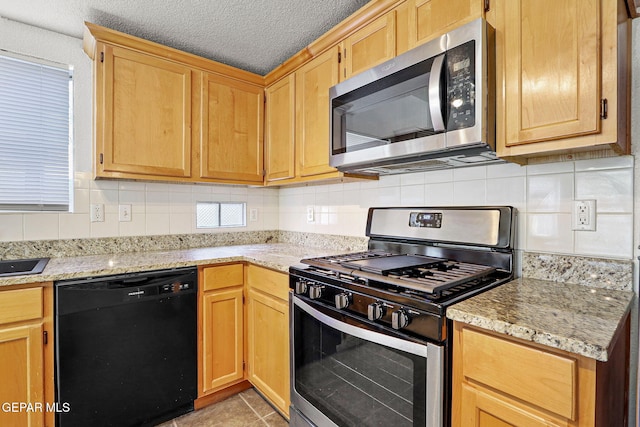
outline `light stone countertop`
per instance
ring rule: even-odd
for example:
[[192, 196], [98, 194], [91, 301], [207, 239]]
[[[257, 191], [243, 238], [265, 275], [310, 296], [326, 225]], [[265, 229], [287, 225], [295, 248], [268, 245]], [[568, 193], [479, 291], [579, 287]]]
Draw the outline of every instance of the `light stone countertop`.
[[634, 292], [596, 288], [576, 284], [564, 283], [535, 279], [519, 278], [449, 307], [446, 312], [448, 318], [482, 328], [584, 356], [604, 362], [608, 360], [609, 352], [617, 333], [630, 309], [635, 297]]
[[[617, 331], [628, 312], [634, 299], [634, 292], [599, 288], [545, 280], [524, 278], [515, 280], [447, 308], [447, 317], [455, 320], [606, 362], [608, 356], [608, 350]], [[232, 262], [247, 262], [287, 273], [290, 266], [298, 263], [301, 259], [355, 251], [337, 246], [333, 249], [289, 243], [261, 243], [186, 249], [132, 252], [99, 255], [56, 257], [51, 258], [41, 274], [15, 276], [0, 278], [0, 287], [134, 272]]]
[[0, 278], [0, 287], [12, 285], [45, 282], [76, 278], [91, 277], [163, 269], [231, 262], [239, 262], [244, 261], [283, 272], [288, 273], [289, 266], [296, 264], [303, 258], [315, 257], [341, 253], [350, 251], [330, 250], [324, 248], [308, 247], [286, 243], [275, 243], [271, 244], [256, 244], [159, 251], [139, 252], [71, 257], [51, 258], [41, 274], [13, 276]]

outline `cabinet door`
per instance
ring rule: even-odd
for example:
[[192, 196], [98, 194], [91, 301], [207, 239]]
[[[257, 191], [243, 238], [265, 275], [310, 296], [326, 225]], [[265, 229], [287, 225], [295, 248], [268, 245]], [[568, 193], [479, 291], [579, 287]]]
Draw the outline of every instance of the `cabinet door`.
[[[6, 405], [14, 402], [34, 405], [31, 410], [6, 408], [0, 409], [0, 426], [40, 426], [44, 425], [45, 408], [44, 387], [43, 328], [41, 324], [10, 328], [0, 328], [0, 377], [3, 385], [0, 389], [0, 402]], [[37, 405], [41, 405], [38, 410]]]
[[207, 72], [203, 76], [202, 91], [202, 109], [201, 116], [202, 124], [200, 172], [201, 177], [228, 181], [259, 183], [263, 180], [263, 122], [263, 87], [242, 82], [238, 80]]
[[343, 56], [344, 68], [342, 79], [346, 79], [394, 57], [396, 53], [396, 11], [394, 10], [377, 19], [344, 40], [342, 56]]
[[259, 389], [278, 409], [287, 415], [290, 400], [289, 381], [289, 315], [287, 302], [256, 290], [250, 287], [248, 293], [248, 324], [247, 331], [248, 337], [247, 344], [249, 348], [248, 373], [250, 382]]
[[266, 181], [270, 182], [285, 179], [294, 178], [295, 174], [295, 89], [295, 74], [290, 74], [266, 89], [266, 124], [265, 159]]
[[339, 48], [336, 46], [303, 65], [296, 73], [296, 148], [298, 160], [298, 170], [300, 176], [308, 176], [334, 172], [338, 170], [329, 166], [330, 132], [330, 114], [329, 89], [338, 83], [339, 68], [338, 59]]
[[[498, 6], [504, 8], [504, 21], [496, 32], [503, 32], [504, 42], [504, 57], [499, 67], [503, 67], [504, 85], [504, 116], [506, 147], [600, 132], [600, 0], [568, 0], [560, 2], [552, 0], [501, 1]], [[500, 98], [497, 105], [500, 112]]]
[[538, 427], [561, 426], [569, 426], [570, 424], [566, 422], [559, 422], [545, 417], [541, 414], [536, 413], [516, 404], [508, 399], [500, 396], [490, 394], [481, 390], [463, 384], [462, 389], [462, 412], [460, 426], [469, 427]]
[[448, 31], [473, 20], [482, 17], [484, 9], [484, 0], [408, 0], [409, 12], [408, 10], [409, 26], [408, 34], [409, 40], [409, 48], [417, 46], [434, 38], [443, 34]]
[[202, 365], [201, 369], [202, 383], [201, 393], [207, 393], [244, 379], [243, 364], [243, 287], [236, 287], [207, 292], [202, 296]]
[[173, 177], [191, 177], [191, 125], [192, 121], [191, 102], [192, 90], [191, 71], [188, 67], [160, 58], [119, 47], [103, 45], [104, 61], [97, 61], [96, 104], [97, 175], [109, 177], [116, 173]]

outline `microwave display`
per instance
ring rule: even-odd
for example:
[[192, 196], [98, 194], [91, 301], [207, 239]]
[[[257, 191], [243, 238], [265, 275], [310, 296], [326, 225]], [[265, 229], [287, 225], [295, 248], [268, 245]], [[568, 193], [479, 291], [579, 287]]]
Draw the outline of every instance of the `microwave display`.
[[475, 42], [471, 41], [453, 48], [447, 51], [447, 61], [448, 66], [447, 75], [447, 115], [448, 119], [446, 125], [448, 131], [472, 127], [475, 125], [475, 95], [476, 91], [475, 86], [475, 62], [474, 58]]

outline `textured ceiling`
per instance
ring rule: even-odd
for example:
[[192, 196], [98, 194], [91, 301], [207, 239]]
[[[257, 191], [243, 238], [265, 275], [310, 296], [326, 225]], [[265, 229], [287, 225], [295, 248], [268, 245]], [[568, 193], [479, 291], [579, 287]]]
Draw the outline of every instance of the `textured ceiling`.
[[97, 24], [263, 75], [270, 71], [369, 1], [367, 0], [0, 0], [0, 16], [16, 21], [76, 37], [82, 38], [85, 21]]

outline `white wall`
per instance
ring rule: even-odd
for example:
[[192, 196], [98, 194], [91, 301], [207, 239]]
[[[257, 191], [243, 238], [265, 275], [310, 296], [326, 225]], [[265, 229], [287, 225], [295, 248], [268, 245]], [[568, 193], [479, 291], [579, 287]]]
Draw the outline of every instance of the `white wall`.
[[[57, 62], [74, 65], [74, 213], [28, 213], [0, 214], [0, 241], [39, 240], [140, 235], [175, 234], [206, 232], [195, 228], [195, 201], [246, 201], [248, 209], [258, 208], [258, 220], [247, 224], [247, 228], [223, 229], [219, 231], [269, 230], [278, 229], [278, 189], [249, 188], [240, 186], [146, 183], [127, 181], [92, 181], [92, 84], [91, 61], [83, 51], [81, 40], [0, 18], [0, 49]], [[90, 223], [89, 208], [91, 203], [103, 203], [105, 207], [105, 222]], [[132, 204], [132, 222], [118, 222], [118, 204]]]
[[[513, 164], [506, 164], [382, 177], [379, 181], [362, 182], [280, 189], [280, 227], [285, 230], [364, 236], [367, 208], [376, 206], [513, 205], [519, 210], [519, 250], [601, 256], [630, 259], [633, 253], [633, 157], [627, 156], [608, 159], [559, 163], [523, 167]], [[597, 228], [595, 232], [571, 230], [572, 199], [574, 199], [597, 199]], [[306, 217], [306, 206], [314, 206], [315, 222], [308, 223]]]

